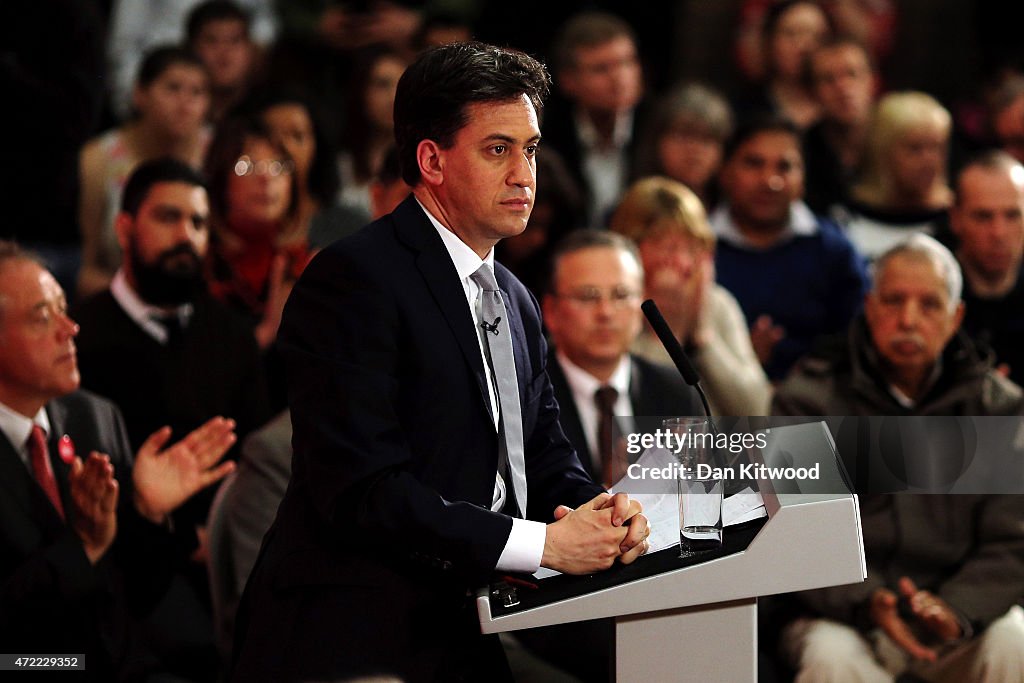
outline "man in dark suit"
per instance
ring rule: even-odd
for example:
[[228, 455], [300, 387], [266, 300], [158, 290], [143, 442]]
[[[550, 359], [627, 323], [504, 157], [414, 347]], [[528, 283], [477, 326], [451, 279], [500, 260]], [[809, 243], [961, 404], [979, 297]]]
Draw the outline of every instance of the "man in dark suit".
[[64, 294], [50, 272], [11, 243], [0, 241], [0, 628], [0, 640], [6, 652], [84, 655], [89, 680], [121, 680], [143, 674], [147, 666], [134, 649], [131, 616], [145, 611], [166, 581], [168, 565], [178, 543], [194, 543], [194, 534], [171, 535], [167, 528], [168, 515], [197, 491], [220, 479], [234, 467], [231, 463], [215, 465], [234, 440], [233, 421], [216, 418], [165, 450], [171, 432], [165, 428], [153, 434], [132, 458], [121, 416], [111, 403], [80, 391], [74, 339], [79, 327], [68, 317]]
[[612, 430], [608, 420], [616, 417], [634, 424], [645, 419], [703, 414], [698, 397], [675, 370], [660, 366], [628, 353], [642, 326], [640, 306], [644, 276], [636, 246], [625, 237], [604, 231], [586, 230], [569, 234], [556, 248], [552, 259], [551, 278], [543, 303], [544, 318], [553, 342], [548, 368], [560, 412], [559, 422], [587, 470], [595, 480], [612, 487], [626, 472], [625, 454], [610, 441], [602, 442], [602, 426], [607, 436], [637, 429]]
[[426, 51], [406, 70], [397, 88], [394, 126], [402, 173], [414, 192], [393, 213], [322, 251], [304, 271], [286, 307], [279, 339], [286, 360], [295, 448], [291, 483], [251, 576], [239, 610], [232, 678], [239, 681], [353, 678], [360, 675], [393, 674], [408, 680], [500, 680], [510, 678], [497, 638], [481, 636], [470, 591], [486, 583], [494, 570], [534, 572], [541, 565], [568, 573], [589, 573], [632, 560], [646, 550], [647, 521], [626, 495], [611, 496], [589, 479], [558, 425], [558, 413], [547, 374], [539, 308], [527, 289], [492, 258], [494, 244], [525, 229], [533, 201], [539, 112], [550, 81], [541, 64], [521, 53], [476, 43], [458, 43]]

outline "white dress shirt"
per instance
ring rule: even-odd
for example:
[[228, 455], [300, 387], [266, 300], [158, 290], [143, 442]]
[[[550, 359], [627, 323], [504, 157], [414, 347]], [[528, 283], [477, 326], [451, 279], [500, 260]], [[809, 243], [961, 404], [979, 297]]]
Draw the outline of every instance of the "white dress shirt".
[[600, 473], [603, 467], [598, 446], [599, 411], [595, 399], [596, 391], [606, 385], [615, 389], [618, 393], [613, 409], [616, 418], [630, 417], [634, 415], [629, 392], [632, 363], [629, 354], [624, 354], [618, 365], [607, 382], [602, 382], [586, 371], [574, 364], [561, 351], [556, 351], [556, 358], [566, 378], [567, 383], [572, 394], [590, 454], [594, 472]]
[[34, 425], [39, 425], [47, 436], [50, 432], [50, 424], [44, 407], [32, 418], [20, 414], [4, 404], [0, 402], [0, 430], [8, 440], [31, 474], [32, 470], [30, 455], [28, 447], [28, 440]]
[[[533, 573], [540, 567], [546, 536], [546, 527], [544, 523], [517, 518], [513, 518], [512, 530], [496, 565], [496, 570]], [[424, 211], [441, 238], [460, 278], [474, 323], [474, 331], [478, 323], [476, 302], [482, 290], [470, 277], [485, 263], [494, 267], [494, 256], [493, 249], [482, 259], [458, 237], [443, 225], [420, 203]], [[499, 421], [500, 409], [491, 374], [491, 370], [483, 349], [483, 341], [477, 333], [478, 346], [485, 370], [493, 420], [496, 431]], [[496, 477], [491, 509], [496, 512], [503, 507], [506, 496], [506, 485], [499, 473]]]

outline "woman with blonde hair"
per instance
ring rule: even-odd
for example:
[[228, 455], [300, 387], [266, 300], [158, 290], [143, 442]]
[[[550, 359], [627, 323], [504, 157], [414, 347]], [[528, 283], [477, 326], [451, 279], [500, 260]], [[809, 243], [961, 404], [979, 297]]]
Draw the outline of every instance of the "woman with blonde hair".
[[[700, 199], [683, 184], [664, 177], [650, 177], [639, 180], [628, 189], [611, 218], [611, 229], [634, 240], [638, 245], [645, 273], [646, 296], [655, 300], [673, 331], [695, 363], [716, 415], [766, 415], [770, 399], [770, 386], [751, 344], [744, 317], [735, 298], [715, 282], [713, 259], [715, 239]], [[670, 363], [669, 357], [652, 331], [646, 327], [632, 348], [637, 354], [655, 362]]]
[[870, 124], [864, 165], [857, 181], [852, 188], [847, 215], [835, 216], [846, 229], [849, 238], [863, 255], [871, 259], [916, 231], [933, 235], [953, 200], [953, 193], [947, 181], [946, 166], [952, 122], [949, 112], [934, 98], [922, 92], [907, 91], [888, 94], [879, 101]]

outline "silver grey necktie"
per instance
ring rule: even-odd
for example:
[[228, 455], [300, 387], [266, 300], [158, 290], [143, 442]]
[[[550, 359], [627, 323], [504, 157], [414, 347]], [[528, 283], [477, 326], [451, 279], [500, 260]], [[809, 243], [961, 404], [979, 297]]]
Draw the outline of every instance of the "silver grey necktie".
[[500, 411], [499, 441], [506, 457], [516, 502], [520, 516], [525, 518], [527, 495], [521, 409], [513, 349], [507, 312], [490, 266], [486, 263], [470, 276], [481, 289], [477, 307], [479, 329], [486, 342], [484, 348], [491, 366], [492, 376], [496, 386]]

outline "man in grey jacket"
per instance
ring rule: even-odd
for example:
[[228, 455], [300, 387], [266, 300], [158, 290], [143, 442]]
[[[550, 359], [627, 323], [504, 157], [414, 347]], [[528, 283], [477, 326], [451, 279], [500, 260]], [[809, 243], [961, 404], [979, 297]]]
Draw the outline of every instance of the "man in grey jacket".
[[[922, 495], [898, 494], [861, 497], [861, 517], [869, 577], [864, 583], [805, 592], [798, 599], [811, 612], [787, 625], [780, 640], [786, 655], [798, 670], [797, 681], [890, 681], [906, 672], [926, 681], [1024, 681], [1024, 611], [1016, 604], [1024, 594], [1024, 495]], [[776, 394], [773, 413], [788, 415], [1019, 415], [1022, 403], [1021, 389], [998, 374], [957, 332], [963, 313], [960, 271], [951, 253], [929, 237], [917, 235], [891, 249], [877, 260], [873, 291], [866, 298], [864, 316], [855, 323], [844, 345], [802, 360]]]

